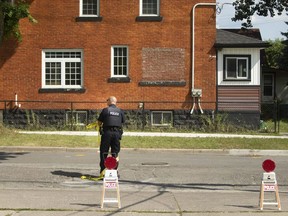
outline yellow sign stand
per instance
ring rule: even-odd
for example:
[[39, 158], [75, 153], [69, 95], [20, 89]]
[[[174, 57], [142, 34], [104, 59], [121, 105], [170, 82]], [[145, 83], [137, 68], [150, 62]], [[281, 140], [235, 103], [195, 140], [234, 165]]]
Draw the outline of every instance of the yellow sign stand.
[[[260, 210], [263, 210], [264, 205], [276, 205], [278, 208], [278, 210], [281, 210], [281, 205], [280, 201], [279, 190], [276, 178], [276, 176], [275, 172], [266, 172], [264, 173], [263, 174], [262, 181], [260, 191], [260, 195], [259, 202]], [[274, 192], [275, 198], [276, 199], [266, 199], [264, 198], [265, 194], [265, 192]]]

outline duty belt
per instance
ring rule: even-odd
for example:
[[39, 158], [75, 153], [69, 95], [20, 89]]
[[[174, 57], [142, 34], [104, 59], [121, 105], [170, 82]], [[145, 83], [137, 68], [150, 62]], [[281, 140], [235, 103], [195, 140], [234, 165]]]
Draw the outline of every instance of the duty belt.
[[110, 126], [108, 127], [104, 127], [104, 131], [105, 130], [118, 131], [122, 129], [121, 127], [114, 126]]

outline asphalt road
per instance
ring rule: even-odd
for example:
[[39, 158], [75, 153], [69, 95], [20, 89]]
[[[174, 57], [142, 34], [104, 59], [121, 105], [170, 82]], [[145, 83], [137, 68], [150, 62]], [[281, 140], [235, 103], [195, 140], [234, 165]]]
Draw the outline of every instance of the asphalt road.
[[[79, 149], [35, 150], [27, 148], [15, 150], [0, 150], [0, 216], [13, 215], [94, 215], [147, 215], [151, 216], [158, 215], [191, 215], [195, 216], [202, 215], [255, 215], [270, 215], [274, 213], [278, 215], [288, 215], [287, 181], [288, 177], [287, 166], [287, 156], [264, 156], [255, 154], [251, 155], [233, 155], [226, 151], [211, 151], [199, 152], [179, 150], [122, 150], [120, 154], [120, 181], [122, 209], [108, 208], [104, 211], [99, 207], [102, 182], [93, 182], [80, 179], [81, 175], [91, 175], [97, 176], [99, 172], [99, 154], [97, 149]], [[263, 171], [262, 162], [268, 158], [276, 161], [276, 176], [279, 184], [282, 207], [282, 211], [278, 212], [277, 208], [273, 206], [267, 207], [267, 211], [259, 211], [258, 205], [261, 180]]]

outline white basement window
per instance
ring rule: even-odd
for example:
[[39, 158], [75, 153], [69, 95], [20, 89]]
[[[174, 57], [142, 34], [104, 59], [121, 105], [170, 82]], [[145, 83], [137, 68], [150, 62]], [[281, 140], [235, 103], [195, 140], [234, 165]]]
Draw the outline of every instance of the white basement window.
[[82, 126], [87, 124], [87, 111], [67, 111], [66, 114], [66, 124], [69, 125], [80, 125]]
[[172, 111], [152, 111], [151, 116], [151, 120], [152, 126], [171, 126], [173, 122], [172, 113]]

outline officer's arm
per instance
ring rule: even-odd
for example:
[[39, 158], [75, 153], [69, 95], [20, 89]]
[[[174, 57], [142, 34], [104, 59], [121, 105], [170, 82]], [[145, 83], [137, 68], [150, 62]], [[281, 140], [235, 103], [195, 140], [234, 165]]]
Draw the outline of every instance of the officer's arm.
[[103, 133], [103, 122], [102, 122], [98, 120], [97, 123], [98, 125], [98, 129], [101, 136]]
[[101, 128], [103, 124], [104, 123], [98, 120], [97, 123], [100, 129], [100, 126]]

